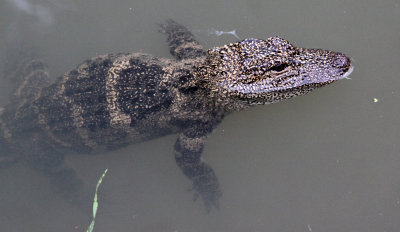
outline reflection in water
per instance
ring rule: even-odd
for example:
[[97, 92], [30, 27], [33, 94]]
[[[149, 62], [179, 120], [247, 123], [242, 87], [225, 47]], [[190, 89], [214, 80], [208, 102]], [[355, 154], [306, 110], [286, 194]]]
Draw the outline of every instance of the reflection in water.
[[208, 30], [209, 34], [212, 35], [216, 35], [218, 37], [225, 34], [227, 35], [231, 35], [238, 39], [240, 39], [238, 35], [236, 34], [236, 30], [227, 31], [217, 30], [214, 28], [212, 28]]
[[20, 11], [23, 13], [33, 16], [42, 23], [46, 25], [50, 25], [54, 22], [54, 18], [53, 14], [50, 10], [50, 8], [39, 4], [35, 4], [31, 3], [26, 0], [6, 0], [7, 2], [8, 3], [14, 6]]
[[64, 10], [76, 10], [76, 8], [72, 1], [53, 0], [49, 0], [41, 4], [37, 3], [33, 3], [28, 0], [6, 0], [6, 3], [15, 8], [19, 13], [28, 15], [32, 16], [36, 21], [44, 26], [49, 26], [54, 24], [55, 20], [55, 10], [59, 9]]

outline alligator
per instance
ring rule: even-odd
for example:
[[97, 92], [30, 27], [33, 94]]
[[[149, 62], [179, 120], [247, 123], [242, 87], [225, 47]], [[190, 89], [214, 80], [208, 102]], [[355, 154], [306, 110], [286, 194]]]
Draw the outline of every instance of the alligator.
[[161, 58], [142, 53], [123, 53], [102, 55], [89, 59], [52, 82], [46, 64], [38, 58], [27, 60], [12, 72], [8, 72], [8, 76], [19, 83], [12, 95], [10, 103], [0, 110], [0, 167], [6, 164], [20, 161], [49, 177], [51, 186], [67, 197], [75, 197], [82, 187], [81, 181], [73, 169], [64, 164], [64, 155], [71, 153], [95, 153], [115, 150], [131, 144], [170, 134], [179, 134], [174, 146], [174, 155], [177, 164], [185, 176], [191, 180], [195, 196], [200, 197], [208, 210], [218, 207], [221, 194], [218, 180], [212, 168], [201, 159], [206, 138], [227, 114], [256, 105], [273, 103], [307, 93], [318, 88], [347, 77], [353, 70], [350, 59], [342, 53], [320, 49], [309, 49], [296, 47], [280, 37], [271, 37], [264, 40], [251, 38], [205, 51], [188, 29], [172, 20], [168, 20], [160, 26], [162, 32], [166, 34], [170, 52], [176, 59]]

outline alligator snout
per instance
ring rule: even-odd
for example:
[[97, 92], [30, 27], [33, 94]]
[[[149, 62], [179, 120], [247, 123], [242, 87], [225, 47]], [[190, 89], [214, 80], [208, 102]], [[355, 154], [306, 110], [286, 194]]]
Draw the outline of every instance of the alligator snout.
[[332, 65], [337, 68], [348, 69], [350, 68], [351, 64], [351, 62], [349, 58], [343, 54], [339, 53], [337, 53], [332, 57], [333, 61]]

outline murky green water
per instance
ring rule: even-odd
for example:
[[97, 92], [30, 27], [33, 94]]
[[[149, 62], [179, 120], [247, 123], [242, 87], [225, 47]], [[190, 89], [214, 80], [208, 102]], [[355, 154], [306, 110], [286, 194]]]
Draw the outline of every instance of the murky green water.
[[[201, 202], [193, 202], [189, 183], [176, 166], [173, 155], [174, 135], [125, 148], [118, 152], [93, 156], [69, 156], [66, 162], [74, 167], [89, 189], [94, 189], [98, 179], [106, 167], [109, 171], [100, 188], [100, 204], [94, 231], [288, 231], [330, 232], [343, 231], [381, 231], [394, 232], [400, 229], [400, 89], [399, 69], [400, 51], [400, 0], [372, 1], [238, 1], [164, 1], [160, 0], [142, 1], [117, 1], [95, 0], [76, 1], [48, 0], [36, 1], [8, 0], [0, 3], [0, 39], [25, 37], [35, 46], [49, 65], [53, 76], [57, 77], [86, 59], [103, 53], [141, 51], [160, 56], [170, 57], [164, 36], [158, 32], [157, 24], [170, 17], [189, 27], [204, 46], [208, 48], [238, 40], [228, 33], [219, 37], [209, 32], [235, 30], [240, 38], [253, 37], [264, 38], [278, 34], [298, 46], [324, 48], [344, 52], [353, 58], [355, 68], [350, 80], [344, 80], [305, 96], [274, 105], [257, 107], [228, 116], [209, 138], [204, 153], [204, 158], [214, 169], [220, 180], [223, 193], [219, 210], [206, 214]], [[21, 164], [6, 170], [0, 170], [0, 231], [84, 231], [90, 222], [90, 201], [87, 212], [72, 206], [51, 192], [48, 180]], [[0, 102], [3, 106], [7, 101], [8, 82], [0, 80]]]

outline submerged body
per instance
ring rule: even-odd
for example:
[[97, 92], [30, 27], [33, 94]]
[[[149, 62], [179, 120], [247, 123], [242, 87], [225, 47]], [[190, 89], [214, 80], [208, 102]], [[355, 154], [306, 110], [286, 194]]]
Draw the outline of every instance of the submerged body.
[[25, 67], [12, 75], [21, 79], [21, 83], [16, 90], [12, 102], [0, 111], [0, 145], [3, 152], [0, 156], [0, 162], [19, 158], [50, 177], [53, 181], [53, 185], [67, 195], [73, 195], [79, 187], [79, 180], [75, 175], [73, 170], [63, 165], [64, 154], [72, 152], [85, 153], [114, 150], [130, 144], [173, 133], [179, 134], [174, 147], [175, 159], [183, 172], [193, 183], [194, 189], [203, 199], [208, 209], [212, 206], [218, 206], [218, 199], [221, 195], [217, 179], [211, 167], [200, 159], [206, 137], [217, 125], [227, 113], [245, 108], [251, 105], [272, 103], [306, 93], [314, 89], [345, 77], [351, 72], [352, 68], [349, 59], [343, 54], [325, 50], [296, 48], [286, 41], [278, 37], [273, 37], [266, 40], [248, 39], [204, 52], [202, 48], [187, 29], [171, 20], [161, 26], [167, 35], [171, 53], [177, 60], [159, 58], [140, 53], [126, 54], [112, 54], [101, 56], [88, 60], [50, 84], [46, 67], [41, 61], [31, 60]]

